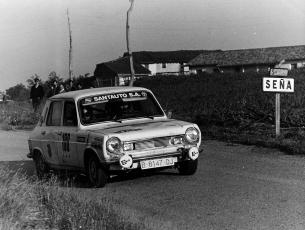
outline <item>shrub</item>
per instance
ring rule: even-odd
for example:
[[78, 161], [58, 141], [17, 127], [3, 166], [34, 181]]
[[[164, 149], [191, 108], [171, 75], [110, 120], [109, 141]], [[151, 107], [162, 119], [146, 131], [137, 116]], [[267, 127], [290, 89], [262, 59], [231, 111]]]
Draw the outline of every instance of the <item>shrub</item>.
[[[203, 120], [224, 123], [230, 121], [238, 121], [236, 125], [245, 120], [251, 120], [255, 121], [264, 118], [261, 116], [268, 115], [264, 121], [273, 122], [274, 107], [275, 99], [274, 93], [266, 93], [262, 91], [262, 79], [265, 75], [256, 73], [236, 74], [203, 74], [190, 76], [163, 76], [144, 78], [137, 80], [135, 85], [150, 88], [156, 95], [162, 105], [166, 109], [172, 109], [175, 115], [193, 121], [198, 121]], [[281, 117], [283, 124], [298, 126], [305, 125], [305, 90], [304, 86], [305, 81], [304, 77], [305, 69], [292, 70], [289, 77], [295, 78], [295, 93], [291, 94], [281, 94]]]

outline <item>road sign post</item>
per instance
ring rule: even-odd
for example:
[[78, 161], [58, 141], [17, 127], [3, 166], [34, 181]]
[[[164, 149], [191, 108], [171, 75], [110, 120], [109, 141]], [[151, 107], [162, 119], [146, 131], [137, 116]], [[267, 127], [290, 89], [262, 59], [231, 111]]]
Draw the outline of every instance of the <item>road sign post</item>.
[[276, 93], [275, 96], [275, 121], [276, 133], [276, 137], [279, 137], [280, 135], [280, 93]]
[[288, 69], [279, 68], [275, 68], [270, 70], [270, 77], [263, 78], [263, 91], [266, 92], [275, 92], [275, 121], [276, 137], [280, 137], [280, 93], [293, 93], [294, 91], [294, 79], [292, 78], [286, 78], [288, 74]]

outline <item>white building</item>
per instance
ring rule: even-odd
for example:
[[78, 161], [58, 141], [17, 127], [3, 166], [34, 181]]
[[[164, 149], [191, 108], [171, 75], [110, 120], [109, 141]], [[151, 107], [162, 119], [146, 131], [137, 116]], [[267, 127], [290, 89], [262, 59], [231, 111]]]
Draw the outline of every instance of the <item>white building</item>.
[[[214, 51], [196, 50], [180, 50], [178, 51], [141, 51], [132, 53], [134, 62], [139, 64], [151, 71], [151, 75], [172, 75], [189, 74], [189, 67], [185, 64], [197, 56], [202, 53], [208, 53]], [[125, 52], [124, 56], [128, 55]]]

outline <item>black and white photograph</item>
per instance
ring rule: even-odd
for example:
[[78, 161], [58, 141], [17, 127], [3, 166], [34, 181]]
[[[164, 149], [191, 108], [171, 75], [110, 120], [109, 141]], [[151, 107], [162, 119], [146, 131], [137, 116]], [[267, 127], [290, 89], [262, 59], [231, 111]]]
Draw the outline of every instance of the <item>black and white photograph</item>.
[[305, 0], [43, 0], [0, 0], [0, 230], [217, 230], [301, 230], [305, 228]]

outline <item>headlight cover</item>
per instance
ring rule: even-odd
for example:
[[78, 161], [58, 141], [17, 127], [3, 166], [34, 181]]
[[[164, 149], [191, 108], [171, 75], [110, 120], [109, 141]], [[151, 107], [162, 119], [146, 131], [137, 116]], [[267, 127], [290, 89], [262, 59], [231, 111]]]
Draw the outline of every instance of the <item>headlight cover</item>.
[[187, 129], [185, 133], [185, 136], [186, 140], [190, 143], [195, 143], [199, 141], [199, 131], [195, 128], [193, 127], [191, 127]]
[[119, 138], [115, 137], [111, 137], [111, 138], [107, 140], [106, 144], [106, 148], [110, 153], [119, 154], [121, 153], [122, 147], [121, 140]]

